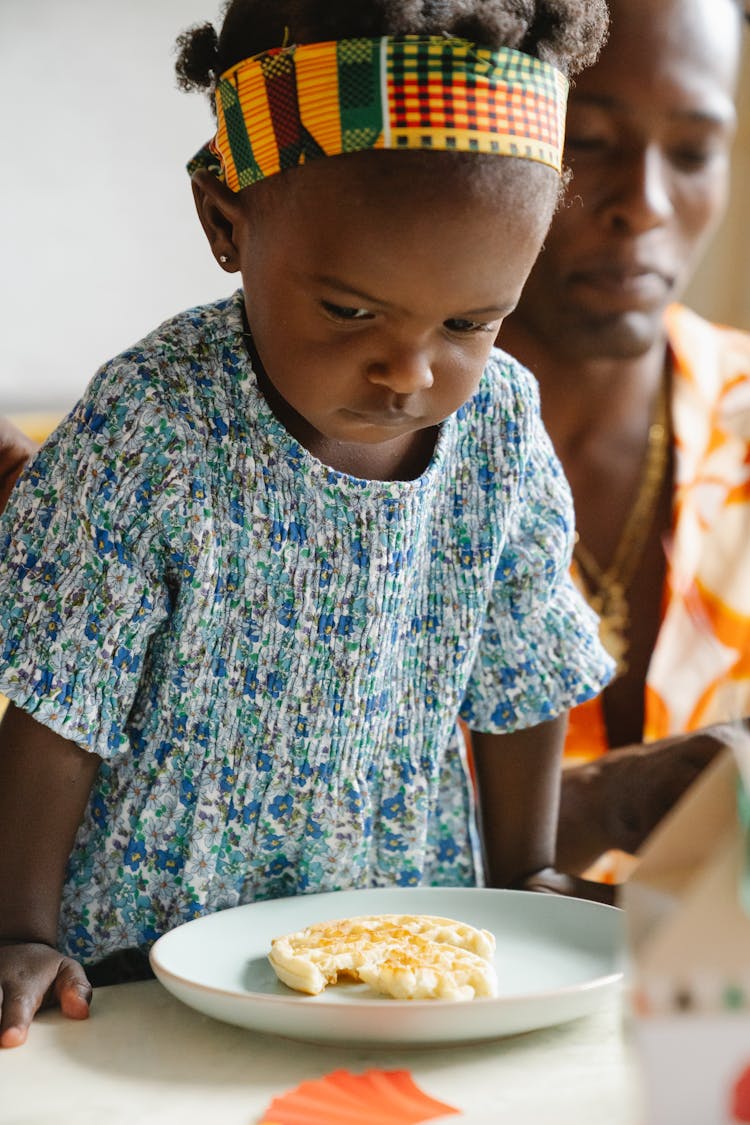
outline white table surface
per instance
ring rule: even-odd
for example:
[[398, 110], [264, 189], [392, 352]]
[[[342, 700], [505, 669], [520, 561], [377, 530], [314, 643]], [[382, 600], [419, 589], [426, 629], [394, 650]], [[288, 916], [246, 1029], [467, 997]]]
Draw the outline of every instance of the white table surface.
[[33, 1024], [25, 1047], [0, 1051], [0, 1124], [14, 1125], [257, 1125], [272, 1099], [306, 1080], [319, 1078], [341, 1067], [358, 1074], [372, 1067], [389, 1070], [407, 1069], [426, 1094], [459, 1108], [463, 1114], [441, 1120], [488, 1125], [640, 1125], [637, 1076], [623, 1037], [619, 1006], [614, 1000], [594, 1015], [557, 1027], [479, 1045], [398, 1050], [314, 1045], [262, 1035], [220, 1023], [183, 1006], [155, 981], [96, 989], [90, 1019], [82, 1022], [67, 1021], [56, 1011], [43, 1012]]

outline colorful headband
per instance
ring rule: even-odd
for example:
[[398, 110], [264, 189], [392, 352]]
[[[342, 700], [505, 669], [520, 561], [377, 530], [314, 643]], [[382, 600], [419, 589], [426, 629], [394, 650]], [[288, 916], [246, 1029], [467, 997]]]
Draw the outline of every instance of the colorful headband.
[[561, 169], [568, 81], [562, 73], [549, 64], [508, 47], [493, 51], [456, 38], [407, 36], [397, 38], [353, 39], [276, 48], [242, 61], [221, 75], [216, 90], [218, 128], [215, 136], [187, 167], [191, 174], [199, 167], [209, 167], [233, 192], [314, 158], [372, 149], [473, 152], [522, 157]]

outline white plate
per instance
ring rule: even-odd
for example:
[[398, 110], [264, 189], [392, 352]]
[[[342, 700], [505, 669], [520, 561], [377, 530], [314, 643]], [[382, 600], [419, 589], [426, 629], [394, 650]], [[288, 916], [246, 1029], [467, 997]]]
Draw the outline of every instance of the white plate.
[[[489, 1039], [557, 1024], [587, 1014], [603, 1004], [620, 983], [621, 911], [592, 902], [530, 892], [465, 888], [421, 888], [417, 889], [370, 889], [320, 894], [257, 903], [230, 909], [184, 924], [160, 938], [151, 950], [151, 965], [162, 984], [184, 1003], [217, 1019], [259, 1031], [310, 1040], [392, 1044], [434, 1044]], [[294, 992], [278, 981], [267, 959], [272, 938], [316, 922], [373, 913], [422, 913], [452, 917], [492, 931], [497, 939], [496, 964], [500, 995], [466, 1002], [434, 1001], [400, 1001], [376, 996], [366, 985], [354, 984], [331, 986], [315, 997]]]

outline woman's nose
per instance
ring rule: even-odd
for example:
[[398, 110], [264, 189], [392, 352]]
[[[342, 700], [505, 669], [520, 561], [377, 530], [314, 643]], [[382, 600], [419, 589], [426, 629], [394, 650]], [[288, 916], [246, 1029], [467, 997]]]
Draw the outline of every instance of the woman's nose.
[[434, 382], [430, 358], [424, 348], [395, 348], [385, 357], [370, 362], [367, 373], [369, 381], [376, 385], [383, 386], [395, 394], [406, 395], [430, 389]]
[[632, 233], [640, 233], [661, 225], [670, 218], [674, 210], [671, 189], [670, 171], [668, 158], [657, 144], [637, 150], [628, 156], [624, 155], [617, 173], [612, 177], [611, 189], [606, 198], [605, 207], [608, 220], [619, 229]]

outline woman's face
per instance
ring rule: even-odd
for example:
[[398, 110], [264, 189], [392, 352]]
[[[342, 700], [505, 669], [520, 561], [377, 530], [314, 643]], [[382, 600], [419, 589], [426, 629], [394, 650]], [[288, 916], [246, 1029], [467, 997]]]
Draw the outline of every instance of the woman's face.
[[414, 161], [396, 154], [362, 154], [318, 161], [280, 177], [257, 219], [253, 219], [253, 188], [247, 189], [247, 220], [234, 227], [245, 294], [247, 317], [257, 351], [277, 397], [271, 404], [297, 438], [315, 453], [334, 443], [402, 446], [414, 432], [434, 427], [474, 394], [501, 321], [514, 308], [548, 225], [557, 189], [554, 172], [518, 159], [499, 158], [497, 175], [450, 174], [441, 153]]
[[725, 206], [731, 142], [735, 126], [734, 93], [741, 37], [737, 5], [730, 0], [612, 0], [612, 34], [597, 64], [578, 77], [571, 96], [566, 137], [566, 160], [573, 174], [564, 206], [556, 214], [542, 254], [524, 292], [516, 319], [560, 353], [571, 357], [596, 356], [623, 357], [641, 355], [660, 334], [663, 310], [682, 292]]

